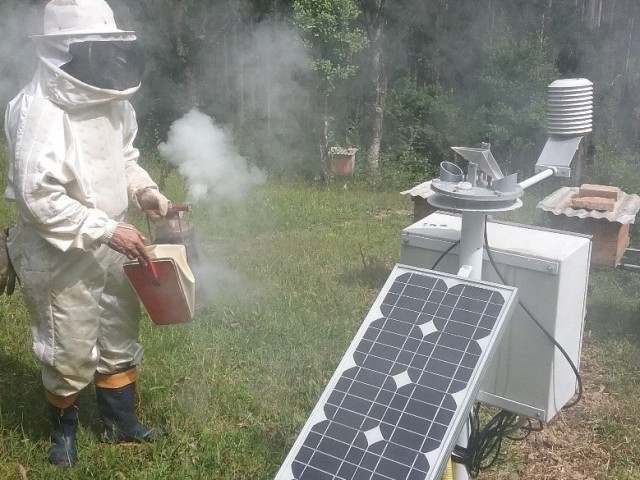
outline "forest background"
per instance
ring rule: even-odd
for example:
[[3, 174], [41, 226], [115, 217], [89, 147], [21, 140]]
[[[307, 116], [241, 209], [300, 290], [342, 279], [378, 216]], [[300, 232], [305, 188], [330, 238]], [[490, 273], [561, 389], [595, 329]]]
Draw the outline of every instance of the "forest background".
[[[634, 0], [432, 0], [295, 0], [110, 0], [120, 27], [136, 30], [146, 52], [147, 68], [141, 91], [133, 98], [140, 125], [139, 145], [149, 158], [163, 162], [154, 149], [165, 139], [171, 123], [195, 107], [232, 135], [234, 146], [248, 161], [273, 176], [327, 178], [329, 147], [358, 147], [358, 171], [365, 178], [405, 184], [430, 178], [441, 161], [453, 159], [452, 145], [476, 146], [487, 141], [503, 169], [528, 175], [545, 140], [546, 88], [555, 78], [584, 76], [594, 83], [594, 132], [588, 143], [587, 160], [602, 166], [599, 179], [633, 191], [637, 185], [635, 172], [640, 146], [638, 131], [640, 116], [640, 25], [635, 24], [640, 8]], [[43, 1], [3, 0], [0, 10], [0, 104], [4, 104], [32, 77], [36, 56], [27, 36], [41, 32]]]

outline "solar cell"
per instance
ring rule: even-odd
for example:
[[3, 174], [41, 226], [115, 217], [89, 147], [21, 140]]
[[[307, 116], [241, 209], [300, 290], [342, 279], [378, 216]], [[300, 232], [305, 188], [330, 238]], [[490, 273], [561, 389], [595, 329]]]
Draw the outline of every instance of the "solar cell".
[[480, 378], [514, 304], [517, 289], [426, 270], [398, 265], [394, 269], [362, 325], [277, 475], [275, 480], [424, 480], [439, 479], [476, 395]]

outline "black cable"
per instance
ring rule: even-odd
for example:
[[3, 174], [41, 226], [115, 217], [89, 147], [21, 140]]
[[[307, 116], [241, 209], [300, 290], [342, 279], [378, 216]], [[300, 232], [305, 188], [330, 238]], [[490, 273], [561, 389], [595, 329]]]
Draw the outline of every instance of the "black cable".
[[[506, 410], [501, 410], [490, 419], [483, 428], [480, 424], [480, 403], [477, 403], [470, 415], [470, 434], [467, 448], [456, 448], [455, 454], [466, 467], [471, 478], [476, 478], [480, 471], [492, 467], [498, 459], [504, 438], [515, 441], [521, 441], [528, 437], [531, 432], [541, 431], [543, 427], [542, 421], [537, 420], [537, 426], [533, 425], [532, 419]], [[583, 394], [583, 386], [581, 377], [576, 366], [567, 352], [523, 303], [519, 300], [519, 304], [525, 312], [563, 355], [569, 364], [576, 377], [578, 385], [578, 394], [574, 401], [566, 404], [563, 409], [574, 407], [581, 399]], [[504, 285], [508, 284], [498, 268], [488, 243], [487, 230], [487, 220], [485, 216], [484, 242], [489, 260], [496, 273]], [[430, 270], [435, 270], [439, 263], [461, 242], [458, 240], [444, 251], [434, 263]], [[516, 432], [524, 432], [517, 436]]]
[[[502, 442], [505, 438], [515, 441], [523, 441], [533, 432], [542, 430], [542, 422], [537, 419], [538, 425], [534, 426], [531, 418], [521, 416], [515, 413], [504, 410], [500, 411], [490, 419], [484, 427], [480, 428], [480, 412], [481, 404], [476, 404], [470, 415], [471, 431], [468, 446], [462, 453], [464, 463], [471, 477], [476, 478], [481, 470], [487, 469], [493, 466], [497, 460], [502, 446]], [[521, 432], [517, 437], [516, 432]]]
[[[577, 379], [578, 387], [578, 393], [575, 400], [566, 404], [562, 409], [569, 409], [576, 405], [581, 399], [583, 395], [583, 385], [581, 377], [576, 366], [567, 352], [554, 337], [541, 323], [523, 303], [519, 300], [519, 304], [525, 312], [534, 322], [540, 329], [552, 342], [565, 358]], [[492, 252], [489, 246], [487, 234], [487, 218], [485, 215], [484, 243], [489, 260], [496, 273], [504, 285], [508, 284], [499, 270], [493, 256]], [[438, 265], [461, 241], [458, 240], [444, 251], [434, 263], [430, 270], [435, 270]]]
[[457, 241], [445, 250], [435, 262], [431, 268], [431, 270], [435, 270], [439, 263], [443, 260], [445, 256], [451, 252], [456, 246], [460, 244], [460, 240], [457, 240]]
[[[481, 470], [487, 469], [493, 466], [497, 460], [501, 451], [502, 443], [505, 438], [516, 441], [521, 441], [528, 437], [531, 432], [542, 430], [543, 426], [542, 421], [536, 419], [537, 425], [533, 425], [533, 420], [505, 410], [501, 410], [490, 419], [483, 428], [480, 424], [480, 410], [481, 404], [477, 403], [470, 415], [470, 434], [467, 448], [458, 452], [471, 477], [476, 478]], [[572, 369], [576, 377], [578, 385], [578, 394], [574, 401], [566, 404], [563, 409], [571, 408], [581, 400], [583, 393], [582, 380], [576, 366], [566, 351], [523, 303], [519, 299], [519, 304], [525, 312], [563, 355]], [[485, 216], [484, 243], [490, 263], [503, 284], [508, 284], [498, 268], [489, 245], [487, 234], [487, 220]]]
[[[569, 364], [575, 375], [578, 385], [578, 393], [575, 400], [566, 404], [562, 409], [569, 409], [576, 405], [581, 399], [583, 395], [583, 385], [581, 377], [576, 366], [567, 352], [554, 337], [541, 323], [523, 303], [519, 300], [519, 304], [525, 312], [548, 338], [551, 340], [554, 345], [563, 355]], [[484, 238], [485, 246], [489, 260], [496, 273], [504, 285], [508, 285], [500, 271], [498, 269], [489, 246], [487, 234], [487, 217], [485, 217], [485, 223]]]
[[[471, 433], [467, 449], [468, 455], [465, 463], [471, 477], [476, 478], [480, 471], [492, 467], [498, 459], [504, 437], [514, 440], [523, 440], [534, 430], [529, 419], [522, 420], [518, 414], [503, 410], [494, 415], [484, 427], [480, 428], [480, 404], [477, 403], [471, 416]], [[524, 434], [515, 437], [514, 432], [523, 430]]]

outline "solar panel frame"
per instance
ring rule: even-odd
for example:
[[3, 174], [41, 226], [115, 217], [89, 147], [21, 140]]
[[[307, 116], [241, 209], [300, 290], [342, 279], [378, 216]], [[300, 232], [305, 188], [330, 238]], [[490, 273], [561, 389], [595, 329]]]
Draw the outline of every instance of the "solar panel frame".
[[[428, 460], [428, 466], [422, 469], [414, 463], [407, 475], [408, 480], [430, 480], [440, 479], [452, 450], [458, 438], [477, 394], [482, 376], [500, 338], [507, 320], [511, 315], [517, 299], [517, 288], [474, 280], [431, 270], [398, 264], [394, 268], [352, 341], [288, 454], [274, 480], [295, 480], [293, 465], [302, 454], [301, 450], [308, 438], [318, 438], [318, 446], [323, 442], [323, 448], [330, 447], [337, 455], [329, 455], [319, 450], [314, 453], [326, 463], [335, 467], [340, 460], [338, 453], [360, 457], [359, 462], [378, 462], [375, 467], [383, 471], [399, 464], [385, 465], [390, 462], [374, 450], [383, 448], [381, 439], [387, 440], [379, 427], [364, 428], [368, 414], [363, 416], [356, 411], [364, 405], [356, 400], [353, 405], [342, 403], [351, 400], [348, 395], [355, 396], [353, 391], [340, 391], [339, 384], [351, 379], [345, 374], [353, 375], [352, 383], [363, 389], [362, 400], [367, 401], [367, 385], [378, 391], [369, 391], [368, 395], [382, 395], [389, 390], [356, 380], [357, 375], [380, 376], [373, 381], [394, 382], [396, 390], [412, 383], [415, 389], [429, 390], [429, 385], [419, 385], [409, 377], [409, 370], [394, 375], [381, 373], [358, 365], [365, 354], [360, 347], [366, 348], [367, 341], [378, 348], [392, 348], [395, 332], [380, 328], [380, 332], [386, 336], [388, 343], [372, 342], [366, 339], [367, 332], [371, 335], [373, 323], [390, 318], [382, 313], [385, 299], [394, 299], [394, 289], [400, 277], [412, 274], [443, 281], [447, 287], [446, 291], [438, 292], [432, 306], [428, 305], [431, 298], [422, 299], [423, 307], [416, 303], [415, 308], [424, 315], [434, 314], [434, 319], [419, 325], [429, 325], [430, 330], [421, 332], [425, 338], [430, 334], [439, 334], [441, 340], [450, 333], [437, 330], [433, 325], [438, 316], [447, 315], [456, 311], [450, 303], [454, 300], [458, 303], [463, 297], [462, 293], [455, 298], [448, 298], [449, 291], [458, 285], [474, 287], [501, 295], [504, 300], [502, 307], [496, 313], [496, 320], [488, 335], [476, 341], [471, 339], [468, 344], [482, 342], [478, 356], [472, 369], [467, 368], [468, 379], [462, 389], [451, 395], [457, 407], [451, 414], [451, 419], [443, 432], [437, 449], [423, 454]], [[314, 431], [314, 427], [324, 427], [326, 422], [325, 434], [330, 428], [353, 428], [346, 425], [356, 422], [362, 418], [358, 445], [355, 436], [352, 445], [346, 446], [334, 438]], [[418, 422], [425, 419], [424, 415], [411, 415], [416, 405], [411, 406], [412, 410], [407, 410], [407, 406], [412, 401], [411, 394], [398, 415], [398, 422]], [[341, 465], [340, 474], [320, 471], [310, 479], [355, 479], [349, 472], [349, 465]], [[391, 448], [402, 448], [402, 442], [408, 438], [408, 442], [416, 440], [414, 432], [398, 423], [393, 430], [400, 432], [396, 437], [401, 438]], [[402, 307], [413, 306], [414, 299], [419, 299], [420, 291], [415, 289], [416, 296], [397, 294], [405, 303]], [[454, 381], [443, 376], [431, 375], [428, 383]], [[372, 356], [373, 361], [378, 362], [376, 368], [384, 369], [385, 356]], [[450, 411], [439, 405], [433, 414], [446, 416]], [[454, 370], [462, 370], [467, 353], [466, 349]], [[331, 397], [339, 397], [343, 392], [344, 396], [338, 407], [330, 403]], [[370, 479], [398, 478], [389, 472], [389, 476], [381, 474], [371, 475]], [[326, 413], [328, 407], [332, 416], [339, 413], [343, 415], [342, 419], [329, 419]], [[405, 344], [412, 339], [406, 332], [400, 332], [397, 339], [405, 338]], [[450, 327], [464, 329], [464, 322], [451, 322]], [[447, 345], [436, 343], [433, 348], [441, 348], [444, 355]], [[497, 305], [487, 301], [485, 307], [496, 309]], [[443, 427], [440, 423], [435, 427], [435, 417], [430, 427], [436, 428]], [[446, 310], [446, 313], [435, 314], [437, 309]], [[472, 307], [473, 299], [463, 300]], [[444, 372], [447, 367], [446, 362], [441, 362]], [[399, 309], [395, 314], [402, 316], [403, 312]], [[425, 408], [425, 404], [421, 401], [419, 409]], [[414, 377], [420, 368], [412, 370]], [[375, 400], [370, 402], [372, 408], [376, 406]], [[408, 352], [419, 358], [416, 352]], [[435, 361], [428, 355], [428, 361]], [[402, 456], [403, 452], [399, 450], [398, 455]], [[347, 411], [349, 417], [343, 417]], [[399, 354], [405, 353], [401, 348]], [[427, 391], [421, 393], [429, 395]]]

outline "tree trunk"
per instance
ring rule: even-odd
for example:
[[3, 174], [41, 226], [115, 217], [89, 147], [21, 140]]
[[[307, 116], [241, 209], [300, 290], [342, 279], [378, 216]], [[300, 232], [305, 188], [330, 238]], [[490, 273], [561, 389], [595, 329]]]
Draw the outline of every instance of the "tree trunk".
[[174, 7], [173, 34], [175, 39], [176, 51], [179, 60], [183, 67], [184, 77], [184, 87], [186, 103], [189, 109], [198, 106], [198, 101], [195, 86], [196, 85], [195, 74], [190, 56], [190, 48], [183, 36], [183, 27], [185, 19], [186, 7], [183, 0], [179, 0]]
[[329, 143], [330, 121], [329, 103], [327, 97], [325, 97], [323, 107], [323, 134], [320, 147], [320, 158], [325, 182], [328, 182], [330, 178], [331, 172], [329, 153]]
[[[238, 62], [238, 67], [236, 77], [237, 105], [236, 117], [237, 127], [240, 128], [244, 125], [246, 117], [245, 107], [245, 95], [244, 74], [245, 76], [244, 67], [244, 62]], [[237, 52], [239, 48], [239, 38], [240, 34], [239, 32], [240, 24], [237, 20], [234, 26], [233, 43], [232, 51]]]
[[383, 77], [379, 79], [376, 89], [376, 100], [374, 106], [372, 134], [371, 144], [368, 153], [368, 165], [370, 173], [375, 174], [379, 171], [379, 164], [381, 144], [383, 133], [383, 124], [384, 110], [386, 99], [387, 80], [385, 75], [382, 72]]
[[384, 19], [381, 13], [384, 4], [384, 0], [375, 0], [375, 10], [372, 16], [372, 31], [371, 42], [372, 56], [371, 60], [373, 89], [374, 93], [373, 109], [372, 116], [373, 120], [372, 124], [371, 141], [367, 158], [368, 166], [370, 174], [376, 174], [379, 169], [380, 150], [382, 137], [384, 110], [385, 106], [387, 89], [387, 79], [384, 67], [383, 58], [383, 47]]
[[629, 74], [629, 69], [631, 53], [632, 46], [633, 40], [634, 27], [635, 17], [635, 9], [634, 11], [634, 15], [631, 17], [629, 27], [629, 34], [627, 46], [627, 52], [625, 66], [625, 74]]
[[601, 22], [602, 8], [602, 0], [589, 0], [587, 8], [588, 22], [589, 28], [594, 29], [600, 27]]

